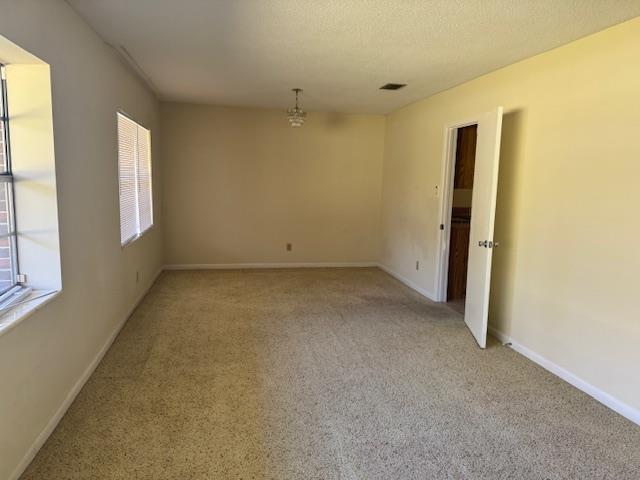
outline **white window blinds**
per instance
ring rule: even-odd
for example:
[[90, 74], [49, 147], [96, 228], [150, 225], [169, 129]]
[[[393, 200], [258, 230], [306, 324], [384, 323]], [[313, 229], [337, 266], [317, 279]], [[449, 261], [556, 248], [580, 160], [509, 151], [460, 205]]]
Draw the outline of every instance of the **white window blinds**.
[[150, 131], [135, 122], [123, 114], [118, 113], [118, 148], [121, 244], [123, 245], [137, 238], [153, 225], [152, 186], [151, 151], [150, 146]]

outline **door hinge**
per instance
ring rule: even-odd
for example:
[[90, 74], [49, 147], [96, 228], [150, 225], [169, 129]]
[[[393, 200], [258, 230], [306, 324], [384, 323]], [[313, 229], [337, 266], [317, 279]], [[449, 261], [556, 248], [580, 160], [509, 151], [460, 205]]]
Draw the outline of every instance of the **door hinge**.
[[444, 230], [444, 224], [440, 224], [439, 228], [441, 229], [439, 230]]
[[479, 247], [489, 248], [489, 249], [493, 248], [497, 248], [499, 246], [499, 242], [495, 241], [496, 242], [492, 241], [484, 240], [486, 241], [479, 241], [478, 244]]

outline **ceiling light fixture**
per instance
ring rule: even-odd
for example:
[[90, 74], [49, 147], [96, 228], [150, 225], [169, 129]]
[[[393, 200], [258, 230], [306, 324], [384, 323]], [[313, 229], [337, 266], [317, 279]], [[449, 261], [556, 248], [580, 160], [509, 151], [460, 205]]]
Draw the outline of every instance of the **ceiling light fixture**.
[[303, 90], [299, 88], [295, 88], [291, 90], [294, 91], [296, 96], [295, 107], [287, 110], [288, 118], [289, 123], [291, 127], [301, 127], [303, 124], [307, 115], [298, 105], [298, 96]]
[[381, 90], [398, 90], [407, 86], [407, 84], [393, 83], [388, 83], [380, 87]]

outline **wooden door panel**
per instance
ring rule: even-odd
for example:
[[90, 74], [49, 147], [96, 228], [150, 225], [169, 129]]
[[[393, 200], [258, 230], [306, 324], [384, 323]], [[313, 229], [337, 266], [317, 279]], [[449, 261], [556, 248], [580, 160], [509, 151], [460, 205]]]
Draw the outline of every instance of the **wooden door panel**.
[[473, 189], [476, 148], [477, 132], [477, 125], [472, 125], [458, 129], [457, 137], [456, 156], [455, 174], [454, 181], [454, 189]]

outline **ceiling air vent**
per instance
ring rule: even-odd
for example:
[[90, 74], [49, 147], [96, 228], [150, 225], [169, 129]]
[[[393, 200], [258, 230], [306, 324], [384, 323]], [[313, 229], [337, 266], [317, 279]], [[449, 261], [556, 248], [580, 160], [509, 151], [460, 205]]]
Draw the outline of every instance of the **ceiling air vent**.
[[392, 83], [388, 83], [380, 87], [381, 90], [398, 90], [402, 88], [406, 87], [406, 84]]

